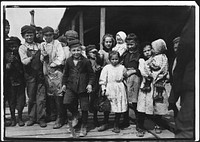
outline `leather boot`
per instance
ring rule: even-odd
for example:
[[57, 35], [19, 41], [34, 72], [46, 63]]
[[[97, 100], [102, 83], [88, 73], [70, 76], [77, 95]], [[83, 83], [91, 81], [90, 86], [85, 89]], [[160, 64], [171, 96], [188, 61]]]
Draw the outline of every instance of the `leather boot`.
[[63, 97], [59, 96], [57, 96], [56, 99], [56, 105], [57, 111], [58, 115], [57, 113], [57, 118], [55, 123], [53, 127], [53, 129], [57, 129], [61, 128], [64, 124], [63, 111]]

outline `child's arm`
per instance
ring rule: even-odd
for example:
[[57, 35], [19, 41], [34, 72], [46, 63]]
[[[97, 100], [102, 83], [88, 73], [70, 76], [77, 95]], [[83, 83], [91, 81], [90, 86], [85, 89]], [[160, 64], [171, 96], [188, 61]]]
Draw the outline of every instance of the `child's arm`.
[[27, 56], [27, 52], [24, 46], [25, 45], [21, 45], [18, 51], [20, 56], [21, 61], [24, 65], [28, 65], [31, 61], [33, 57], [32, 56], [30, 57]]
[[157, 71], [161, 69], [161, 68], [158, 63], [157, 63], [155, 59], [153, 59], [149, 64], [150, 68], [154, 71]]
[[64, 71], [62, 81], [62, 85], [63, 85], [62, 87], [62, 91], [65, 91], [66, 89], [67, 84], [67, 80], [69, 75], [68, 72], [69, 74], [69, 66], [67, 60], [65, 64]]
[[101, 86], [102, 92], [103, 93], [105, 93], [106, 89], [107, 82], [108, 74], [107, 69], [107, 65], [102, 69], [99, 80], [99, 85]]
[[89, 80], [88, 84], [86, 88], [87, 89], [87, 93], [91, 93], [92, 91], [92, 85], [94, 84], [95, 80], [95, 74], [92, 68], [91, 62], [88, 60], [87, 61], [87, 70], [89, 78]]

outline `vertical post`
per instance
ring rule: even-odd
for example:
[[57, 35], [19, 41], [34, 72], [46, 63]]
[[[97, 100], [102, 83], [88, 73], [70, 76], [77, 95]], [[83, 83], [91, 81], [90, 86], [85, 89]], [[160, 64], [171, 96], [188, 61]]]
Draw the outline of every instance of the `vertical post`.
[[[102, 42], [102, 38], [104, 34], [105, 36], [105, 19], [106, 9], [105, 8], [101, 8], [100, 15], [101, 13], [100, 18], [100, 43], [103, 43]], [[103, 49], [103, 46], [100, 44], [100, 49]]]
[[81, 11], [79, 15], [79, 33], [80, 37], [80, 41], [84, 46], [84, 33], [83, 20], [83, 12]]
[[75, 19], [73, 19], [71, 25], [71, 29], [74, 30], [75, 30]]

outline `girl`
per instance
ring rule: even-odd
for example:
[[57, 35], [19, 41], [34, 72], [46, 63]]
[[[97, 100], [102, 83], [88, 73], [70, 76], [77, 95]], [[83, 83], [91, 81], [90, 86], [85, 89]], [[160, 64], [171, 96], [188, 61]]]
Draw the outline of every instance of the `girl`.
[[[61, 43], [57, 40], [53, 40], [54, 32], [53, 28], [46, 26], [43, 30], [44, 38], [45, 40], [46, 41], [41, 44], [42, 48], [41, 50], [42, 52], [41, 58], [43, 62], [43, 66], [46, 83], [47, 87], [48, 103], [52, 103], [50, 105], [50, 110], [51, 112], [54, 108], [53, 104], [55, 103], [56, 105], [57, 118], [54, 126], [52, 127], [55, 129], [62, 127], [63, 123], [64, 125], [63, 114], [63, 95], [61, 89], [62, 85], [61, 83], [63, 74], [62, 71], [62, 66], [64, 63], [65, 56]], [[48, 101], [52, 100], [51, 101], [51, 102]]]
[[117, 44], [116, 45], [112, 50], [114, 51], [118, 51], [121, 57], [127, 49], [126, 43], [125, 40], [127, 36], [125, 32], [121, 31], [119, 31], [116, 35], [116, 40]]
[[102, 39], [102, 43], [103, 49], [100, 49], [99, 51], [100, 57], [104, 60], [103, 65], [104, 66], [109, 63], [110, 63], [108, 57], [110, 51], [112, 51], [112, 49], [115, 45], [115, 38], [114, 40], [113, 35], [109, 34], [105, 34]]
[[[109, 52], [111, 52], [113, 47], [115, 46], [115, 38], [114, 40], [113, 35], [109, 34], [105, 34], [102, 39], [102, 43], [103, 49], [100, 49], [99, 51], [100, 57], [103, 61], [103, 66], [108, 65], [106, 64], [110, 64], [109, 57], [108, 59], [109, 55]], [[98, 129], [98, 131], [103, 131], [107, 129], [108, 128], [108, 124], [109, 114], [111, 112], [107, 111], [105, 113], [104, 111], [104, 116], [103, 125], [101, 125]]]
[[111, 112], [114, 112], [115, 114], [115, 119], [113, 132], [118, 133], [120, 132], [119, 126], [119, 122], [121, 114], [122, 113], [126, 111], [127, 111], [127, 99], [125, 86], [123, 80], [124, 82], [124, 77], [126, 74], [126, 69], [123, 65], [119, 64], [120, 62], [120, 56], [118, 52], [117, 51], [113, 51], [109, 53], [109, 59], [111, 63], [111, 64], [106, 65], [102, 70], [99, 80], [99, 84], [101, 85], [102, 93], [102, 95], [106, 95], [110, 101], [111, 105]]
[[103, 62], [102, 61], [99, 54], [98, 53], [98, 52], [95, 45], [90, 45], [86, 47], [86, 53], [87, 57], [90, 61], [92, 65], [93, 70], [95, 74], [95, 76], [96, 80], [95, 78], [94, 88], [91, 94], [90, 95], [90, 110], [88, 110], [94, 114], [93, 121], [94, 121], [94, 125], [98, 127], [99, 125], [97, 115], [97, 110], [95, 110], [94, 105], [95, 105], [94, 102], [95, 104], [95, 99], [98, 98], [99, 88], [99, 79], [100, 73], [102, 68], [101, 67]]
[[[160, 121], [161, 117], [161, 116], [166, 114], [168, 110], [167, 108], [168, 106], [168, 101], [167, 103], [168, 97], [165, 88], [162, 88], [162, 92], [159, 92], [158, 93], [158, 89], [160, 91], [155, 85], [159, 78], [159, 80], [167, 81], [166, 80], [164, 76], [167, 74], [168, 65], [167, 58], [164, 54], [162, 54], [166, 49], [166, 45], [164, 41], [160, 39], [155, 41], [150, 44], [145, 45], [143, 49], [143, 53], [145, 57], [145, 59], [140, 59], [139, 62], [139, 69], [143, 78], [142, 81], [140, 88], [143, 88], [145, 82], [145, 78], [150, 75], [154, 78], [150, 85], [152, 89], [148, 92], [140, 90], [138, 98], [137, 109], [139, 113], [138, 115], [139, 119], [138, 124], [138, 132], [137, 136], [142, 137], [144, 136], [144, 130], [143, 126], [144, 122], [145, 114], [151, 115], [151, 116], [155, 122], [156, 122]], [[157, 71], [149, 72], [149, 68], [148, 63], [154, 64], [160, 67], [161, 68], [159, 72], [159, 74]], [[163, 97], [163, 101], [161, 103], [160, 99], [158, 102], [155, 98], [160, 93]], [[156, 133], [160, 133], [162, 132], [159, 126], [157, 124], [155, 127], [155, 131]], [[151, 46], [152, 44], [152, 54], [151, 52]], [[153, 55], [152, 58], [151, 56], [150, 58], [151, 54]]]

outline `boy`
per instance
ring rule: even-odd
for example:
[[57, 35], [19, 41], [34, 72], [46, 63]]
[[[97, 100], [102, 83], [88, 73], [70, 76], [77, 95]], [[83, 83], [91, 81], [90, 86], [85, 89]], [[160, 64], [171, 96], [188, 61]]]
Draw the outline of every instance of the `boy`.
[[11, 93], [9, 95], [8, 99], [10, 107], [11, 117], [11, 126], [15, 126], [16, 124], [15, 109], [19, 110], [18, 111], [18, 122], [19, 126], [23, 126], [25, 125], [23, 121], [22, 120], [22, 115], [23, 109], [25, 105], [25, 86], [23, 68], [22, 63], [21, 63], [18, 51], [19, 45], [20, 47], [21, 41], [16, 37], [10, 37], [8, 41], [7, 41], [9, 45], [9, 51], [5, 54], [6, 62], [6, 72], [8, 76], [7, 77], [9, 78], [7, 78], [10, 83], [11, 88], [10, 89]]
[[[123, 65], [126, 67], [127, 71], [127, 85], [128, 103], [128, 108], [130, 108], [133, 110], [134, 110], [136, 117], [136, 122], [137, 120], [137, 116], [138, 112], [136, 108], [137, 108], [137, 103], [138, 95], [140, 84], [140, 72], [138, 68], [140, 55], [139, 50], [139, 42], [138, 38], [134, 33], [130, 33], [126, 38], [125, 42], [126, 42], [128, 50], [124, 53], [122, 61], [123, 61]], [[130, 125], [129, 122], [129, 109], [128, 111], [124, 113], [124, 119], [122, 124], [121, 127], [124, 128], [128, 127]], [[137, 128], [137, 125], [136, 126]]]
[[86, 131], [87, 124], [89, 105], [89, 95], [92, 91], [92, 86], [94, 82], [95, 78], [95, 75], [92, 68], [91, 63], [90, 61], [81, 54], [82, 52], [81, 43], [76, 39], [69, 42], [69, 46], [72, 56], [68, 58], [65, 64], [65, 66], [63, 78], [63, 85], [62, 90], [66, 92], [64, 96], [64, 98], [63, 102], [67, 107], [72, 114], [73, 116], [77, 116], [78, 112], [77, 108], [78, 100], [80, 101], [80, 106], [82, 113], [82, 123], [81, 127], [80, 136], [83, 137], [87, 135], [87, 129]]
[[29, 99], [28, 104], [28, 109], [29, 121], [27, 122], [27, 126], [31, 126], [35, 124], [37, 122], [39, 123], [40, 127], [46, 127], [45, 116], [46, 116], [45, 107], [46, 103], [45, 92], [44, 77], [42, 69], [42, 64], [40, 60], [41, 49], [40, 44], [35, 43], [34, 40], [35, 32], [35, 28], [31, 26], [26, 25], [21, 28], [21, 34], [24, 39], [25, 39], [25, 43], [20, 46], [19, 49], [19, 53], [21, 60], [22, 63], [24, 67], [24, 73], [27, 89], [27, 94]]

